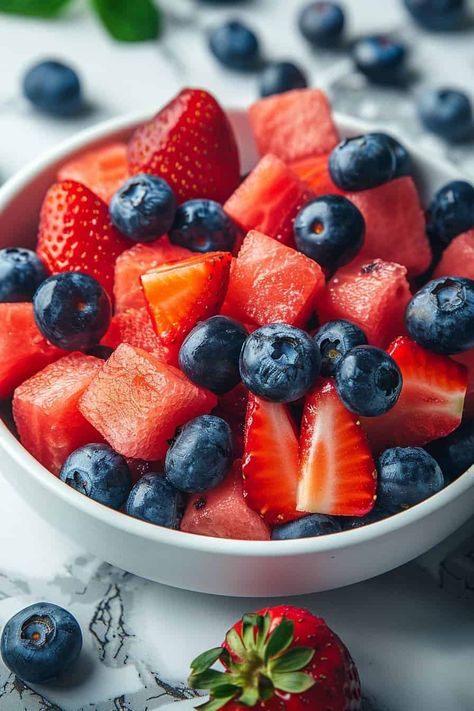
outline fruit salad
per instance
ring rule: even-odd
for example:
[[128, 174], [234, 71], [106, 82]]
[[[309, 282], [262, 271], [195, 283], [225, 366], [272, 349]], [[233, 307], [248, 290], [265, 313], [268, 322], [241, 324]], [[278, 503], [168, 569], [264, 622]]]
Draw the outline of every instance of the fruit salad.
[[261, 159], [242, 177], [237, 142], [226, 113], [207, 91], [187, 88], [122, 143], [110, 143], [65, 163], [44, 198], [35, 250], [14, 247], [0, 250], [0, 397], [10, 404], [20, 443], [55, 477], [94, 501], [152, 524], [204, 536], [265, 541], [329, 535], [377, 522], [425, 501], [466, 471], [474, 460], [474, 188], [462, 180], [442, 187], [424, 212], [406, 148], [389, 135], [375, 132], [347, 139], [339, 135], [327, 97], [317, 89], [298, 89], [260, 99], [248, 109], [248, 118]]

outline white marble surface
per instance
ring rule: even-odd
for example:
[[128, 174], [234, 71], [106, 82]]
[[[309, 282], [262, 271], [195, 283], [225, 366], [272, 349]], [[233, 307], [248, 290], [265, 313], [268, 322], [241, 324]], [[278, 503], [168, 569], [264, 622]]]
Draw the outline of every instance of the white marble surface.
[[[256, 96], [255, 78], [230, 74], [217, 66], [206, 50], [201, 30], [226, 15], [246, 16], [261, 32], [267, 54], [273, 57], [297, 57], [308, 69], [314, 83], [328, 88], [338, 109], [400, 128], [427, 148], [458, 163], [468, 175], [474, 176], [474, 147], [449, 148], [421, 131], [413, 114], [413, 96], [422, 84], [449, 82], [473, 91], [474, 47], [472, 31], [446, 38], [420, 33], [409, 24], [398, 0], [345, 0], [350, 12], [349, 35], [381, 30], [396, 30], [412, 47], [412, 65], [420, 76], [408, 96], [398, 92], [371, 90], [353, 73], [344, 53], [313, 55], [300, 41], [294, 27], [294, 14], [301, 0], [250, 0], [237, 8], [208, 6], [197, 16], [195, 0], [161, 0], [172, 15], [163, 43], [130, 46], [118, 45], [109, 40], [78, 0], [76, 7], [63, 21], [44, 23], [0, 16], [0, 177], [5, 178], [40, 153], [81, 128], [111, 116], [140, 108], [155, 109], [184, 84], [209, 86], [227, 105], [245, 104]], [[261, 606], [263, 601], [217, 598], [172, 590], [112, 569], [63, 537], [21, 501], [0, 476], [0, 625], [18, 609], [35, 600], [46, 599], [65, 605], [77, 615], [85, 632], [85, 651], [72, 685], [27, 689], [0, 666], [0, 711], [140, 711], [162, 709], [177, 701], [192, 709], [185, 683], [189, 660], [199, 651], [220, 641], [225, 629], [245, 611]], [[366, 711], [473, 711], [474, 705], [472, 662], [474, 651], [474, 525], [472, 521], [447, 542], [416, 562], [377, 579], [342, 590], [300, 598], [296, 601], [323, 615], [348, 644], [361, 671]], [[80, 69], [93, 110], [79, 120], [55, 121], [36, 115], [20, 98], [17, 85], [24, 68], [41, 56], [59, 56], [73, 62]]]

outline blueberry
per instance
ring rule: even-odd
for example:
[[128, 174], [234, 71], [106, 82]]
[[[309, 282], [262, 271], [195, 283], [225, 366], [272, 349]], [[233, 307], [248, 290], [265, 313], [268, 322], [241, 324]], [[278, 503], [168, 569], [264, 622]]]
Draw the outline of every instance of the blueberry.
[[312, 45], [316, 47], [331, 47], [335, 46], [339, 43], [344, 27], [345, 18], [342, 8], [337, 3], [320, 0], [310, 3], [303, 7], [298, 19], [298, 25], [301, 33], [306, 40]]
[[169, 237], [171, 242], [196, 252], [225, 251], [232, 251], [238, 230], [234, 222], [224, 211], [221, 205], [213, 200], [203, 199], [194, 199], [181, 204], [177, 209], [173, 225], [169, 233]]
[[71, 613], [61, 607], [51, 603], [41, 602], [26, 607], [8, 620], [3, 629], [0, 645], [2, 659], [10, 671], [24, 681], [31, 683], [44, 683], [54, 679], [76, 662], [80, 654], [82, 646], [82, 635], [80, 626]]
[[231, 20], [212, 30], [209, 35], [209, 46], [211, 51], [218, 61], [230, 69], [247, 70], [256, 68], [260, 61], [260, 53], [259, 42], [257, 36], [248, 26], [237, 20]]
[[360, 39], [353, 44], [352, 55], [356, 68], [366, 76], [371, 82], [381, 84], [399, 84], [403, 78], [406, 53], [404, 45], [384, 35], [375, 35]]
[[47, 277], [47, 269], [35, 252], [24, 248], [5, 248], [0, 250], [0, 302], [22, 302], [31, 301], [37, 288]]
[[229, 391], [240, 382], [239, 357], [244, 342], [248, 335], [247, 330], [235, 320], [221, 315], [217, 315], [199, 323], [188, 335], [182, 345], [179, 354], [179, 364], [181, 369], [193, 382], [214, 392], [221, 395]]
[[474, 228], [474, 186], [467, 182], [458, 180], [447, 183], [436, 193], [430, 204], [427, 214], [427, 232], [435, 252], [441, 251], [457, 236], [462, 233]]
[[371, 417], [382, 415], [387, 412], [397, 403], [402, 387], [402, 374], [392, 357], [382, 350], [373, 346], [361, 345], [352, 349], [343, 358], [336, 372], [336, 385], [339, 396], [346, 407], [351, 411], [362, 416]]
[[388, 134], [380, 132], [376, 132], [368, 135], [374, 135], [386, 141], [395, 155], [396, 163], [394, 178], [410, 175], [412, 174], [412, 165], [410, 156], [406, 148], [397, 140]]
[[103, 360], [107, 360], [111, 356], [114, 351], [114, 349], [108, 346], [102, 345], [96, 345], [87, 350], [87, 354]]
[[240, 356], [240, 371], [243, 382], [251, 392], [267, 400], [282, 403], [295, 401], [306, 394], [314, 384], [320, 372], [320, 360], [319, 351], [314, 342], [304, 331], [289, 325], [277, 323], [264, 326], [254, 331], [246, 340]]
[[390, 513], [396, 513], [406, 509], [426, 499], [441, 490], [444, 486], [444, 476], [438, 464], [424, 449], [416, 447], [395, 447], [384, 451], [377, 461], [378, 480], [377, 493], [377, 504]]
[[465, 26], [467, 21], [465, 0], [404, 0], [404, 4], [416, 21], [423, 27], [430, 30], [439, 31], [451, 31], [461, 29]]
[[291, 62], [285, 61], [268, 63], [261, 73], [260, 80], [260, 96], [265, 97], [282, 93], [296, 89], [305, 89], [308, 85], [308, 81], [306, 76], [300, 67]]
[[107, 444], [87, 444], [77, 449], [71, 453], [64, 463], [59, 474], [59, 478], [74, 489], [94, 500], [113, 509], [120, 509], [125, 502], [132, 487], [130, 471], [125, 458], [116, 452]]
[[233, 446], [232, 435], [229, 425], [219, 417], [211, 415], [203, 415], [190, 421], [181, 428], [166, 454], [165, 465], [165, 478], [177, 489], [186, 493], [194, 493], [203, 492], [213, 488], [223, 481], [232, 463]]
[[302, 538], [307, 538], [337, 533], [341, 531], [341, 527], [337, 520], [333, 517], [322, 514], [313, 514], [288, 523], [276, 526], [272, 532], [272, 540], [284, 540]]
[[83, 109], [83, 104], [80, 81], [76, 72], [70, 67], [61, 62], [53, 60], [47, 60], [36, 64], [29, 69], [23, 79], [23, 91], [25, 96], [35, 107], [43, 112], [56, 116], [70, 116], [79, 114]]
[[129, 178], [112, 197], [109, 208], [111, 220], [117, 229], [124, 235], [135, 242], [147, 242], [157, 239], [169, 231], [173, 223], [177, 206], [175, 194], [167, 182], [161, 177], [142, 173]]
[[397, 166], [397, 161], [394, 152], [388, 142], [378, 134], [367, 134], [343, 140], [331, 152], [329, 160], [329, 169], [331, 177], [335, 184], [344, 190], [351, 191], [359, 191], [373, 188], [389, 181], [395, 177]]
[[34, 316], [37, 326], [44, 336], [55, 345], [66, 350], [80, 350], [84, 351], [97, 344], [105, 334], [109, 326], [111, 315], [111, 304], [108, 296], [97, 280], [88, 275], [76, 272], [65, 272], [48, 278], [38, 288], [33, 299]]
[[412, 339], [429, 350], [442, 354], [454, 354], [468, 350], [474, 347], [474, 281], [466, 278], [458, 277], [442, 277], [427, 283], [413, 296], [407, 307], [405, 319], [408, 332]]
[[391, 513], [383, 509], [376, 504], [374, 508], [367, 514], [361, 517], [339, 517], [339, 521], [344, 531], [345, 530], [352, 530], [371, 524], [389, 517]]
[[427, 451], [438, 463], [443, 472], [446, 482], [450, 482], [454, 480], [469, 469], [474, 463], [474, 420], [466, 420], [453, 432], [446, 437], [432, 442], [426, 446]]
[[365, 233], [365, 221], [359, 209], [348, 199], [340, 195], [326, 195], [313, 199], [302, 208], [297, 215], [294, 222], [294, 233], [296, 245], [299, 251], [318, 262], [322, 266], [332, 271], [348, 263], [355, 257], [362, 247]]
[[161, 526], [174, 529], [178, 528], [183, 514], [185, 502], [182, 493], [173, 487], [163, 476], [153, 473], [149, 473], [139, 479], [130, 492], [125, 507], [125, 512], [131, 516]]
[[325, 376], [331, 376], [335, 375], [336, 371], [345, 355], [351, 351], [354, 347], [367, 344], [367, 338], [363, 331], [356, 325], [346, 320], [334, 320], [326, 323], [318, 330], [314, 337], [315, 342], [320, 352], [321, 360], [321, 374]]
[[464, 93], [455, 89], [445, 88], [429, 89], [422, 92], [418, 97], [417, 108], [419, 118], [424, 127], [429, 131], [449, 141], [456, 142], [471, 138], [474, 127], [473, 113], [470, 98]]

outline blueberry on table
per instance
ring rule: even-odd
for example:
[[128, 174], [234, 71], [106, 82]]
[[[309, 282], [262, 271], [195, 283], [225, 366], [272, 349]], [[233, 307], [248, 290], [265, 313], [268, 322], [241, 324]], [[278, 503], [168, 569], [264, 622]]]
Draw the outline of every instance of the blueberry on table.
[[60, 61], [48, 60], [36, 64], [29, 69], [23, 79], [23, 91], [25, 96], [36, 108], [45, 113], [61, 117], [77, 115], [81, 113], [84, 107], [81, 90], [80, 80], [75, 70]]
[[142, 173], [129, 178], [112, 197], [109, 208], [111, 221], [120, 232], [134, 242], [146, 242], [154, 240], [162, 236], [169, 231], [173, 223], [177, 206], [175, 194], [167, 182], [161, 177]]
[[340, 195], [326, 195], [316, 198], [307, 203], [298, 213], [294, 222], [294, 235], [297, 248], [302, 253], [316, 261], [319, 265], [332, 271], [350, 262], [358, 253], [363, 246], [365, 231], [365, 220], [358, 208], [348, 199]]
[[259, 64], [260, 60], [260, 51], [258, 38], [254, 32], [245, 24], [237, 20], [231, 20], [210, 31], [208, 39], [209, 47], [212, 53], [220, 63], [229, 68], [239, 70], [248, 70], [256, 68]]
[[426, 449], [429, 453], [438, 463], [443, 472], [446, 482], [450, 482], [454, 480], [469, 469], [474, 463], [474, 419], [464, 421], [455, 431], [446, 437], [432, 442], [427, 445]]
[[239, 360], [241, 349], [248, 335], [247, 330], [239, 323], [233, 319], [219, 314], [197, 324], [184, 340], [179, 353], [179, 364], [181, 369], [191, 381], [220, 395], [232, 390], [240, 381]]
[[314, 537], [337, 533], [341, 531], [341, 527], [336, 518], [322, 514], [313, 514], [288, 523], [275, 526], [272, 532], [272, 540], [283, 540]]
[[184, 511], [185, 501], [182, 493], [174, 487], [161, 475], [153, 473], [149, 473], [139, 479], [130, 492], [125, 507], [125, 512], [130, 516], [161, 526], [173, 529], [178, 529]]
[[312, 45], [316, 47], [333, 47], [338, 45], [343, 32], [345, 20], [344, 13], [340, 5], [334, 2], [330, 2], [325, 0], [320, 0], [315, 2], [311, 2], [302, 8], [298, 20], [298, 26], [301, 33], [306, 40]]
[[33, 298], [34, 318], [41, 333], [53, 344], [65, 350], [73, 350], [85, 351], [97, 344], [105, 334], [109, 326], [111, 315], [111, 304], [108, 296], [97, 280], [90, 276], [79, 272], [65, 272], [48, 278], [39, 286]]
[[357, 40], [354, 44], [352, 50], [353, 61], [357, 69], [366, 76], [369, 81], [379, 84], [399, 84], [404, 75], [406, 52], [405, 46], [385, 35], [374, 35]]
[[427, 89], [420, 93], [417, 103], [417, 110], [420, 121], [427, 130], [449, 141], [458, 142], [471, 138], [474, 132], [474, 123], [472, 105], [468, 96], [460, 91], [448, 88], [441, 88], [437, 89]]
[[3, 661], [10, 671], [24, 681], [30, 683], [44, 683], [54, 679], [73, 665], [78, 659], [82, 646], [82, 635], [80, 626], [72, 614], [61, 607], [51, 603], [41, 602], [26, 607], [7, 621], [3, 629], [0, 645], [1, 654]]
[[351, 349], [348, 354], [344, 356], [336, 372], [336, 385], [339, 396], [346, 407], [356, 414], [367, 417], [379, 416], [389, 411], [396, 403], [400, 395], [403, 381], [401, 372], [398, 366], [391, 356], [384, 351], [373, 346], [363, 345]]
[[353, 530], [387, 518], [392, 515], [390, 512], [383, 509], [377, 503], [369, 513], [361, 517], [339, 517], [339, 521], [343, 530]]
[[354, 347], [362, 345], [367, 345], [367, 338], [363, 331], [356, 325], [351, 322], [342, 319], [328, 322], [321, 327], [314, 336], [314, 340], [319, 350], [321, 359], [321, 374], [324, 376], [334, 376], [344, 356], [351, 351]]
[[442, 489], [445, 483], [443, 474], [438, 464], [424, 449], [416, 447], [395, 447], [384, 451], [377, 461], [378, 482], [377, 491], [377, 504], [385, 510], [391, 513], [397, 513], [423, 501]]
[[390, 135], [382, 132], [375, 132], [369, 135], [377, 136], [382, 140], [386, 141], [394, 153], [396, 162], [395, 172], [393, 178], [396, 178], [411, 175], [412, 171], [412, 165], [410, 156], [407, 150], [400, 142]]
[[308, 81], [306, 75], [300, 67], [291, 62], [285, 61], [268, 63], [261, 73], [260, 80], [260, 93], [261, 97], [265, 97], [286, 92], [295, 89], [305, 89], [308, 85]]
[[104, 505], [114, 509], [120, 509], [125, 502], [132, 487], [131, 475], [126, 459], [116, 452], [107, 444], [87, 444], [75, 450], [65, 461], [60, 471], [59, 478], [71, 487], [88, 497]]
[[474, 281], [466, 278], [458, 277], [442, 277], [435, 280], [430, 281], [413, 296], [407, 307], [405, 319], [408, 332], [412, 339], [422, 346], [434, 352], [447, 355], [459, 353], [474, 348]]
[[391, 180], [395, 177], [397, 169], [397, 159], [391, 146], [381, 134], [370, 133], [342, 140], [332, 151], [329, 158], [329, 171], [332, 179], [337, 186], [346, 191], [359, 191], [376, 187]]
[[253, 332], [244, 343], [240, 357], [240, 371], [243, 382], [250, 391], [266, 400], [282, 403], [292, 402], [302, 397], [312, 388], [320, 372], [320, 360], [319, 351], [313, 339], [302, 330], [286, 324], [277, 323], [261, 327]]
[[46, 267], [34, 251], [23, 248], [5, 248], [0, 250], [0, 302], [22, 302], [31, 301], [37, 288], [48, 276]]
[[404, 4], [414, 19], [423, 27], [430, 30], [443, 32], [457, 30], [463, 28], [467, 22], [465, 0], [404, 0]]
[[427, 232], [435, 252], [439, 252], [450, 244], [453, 238], [469, 230], [474, 228], [474, 186], [465, 181], [458, 180], [449, 182], [438, 191], [431, 202], [427, 214]]
[[205, 199], [194, 199], [183, 203], [177, 209], [172, 227], [169, 232], [169, 237], [171, 242], [195, 252], [226, 251], [232, 251], [238, 232], [238, 228], [231, 218], [225, 212], [221, 205], [213, 200]]

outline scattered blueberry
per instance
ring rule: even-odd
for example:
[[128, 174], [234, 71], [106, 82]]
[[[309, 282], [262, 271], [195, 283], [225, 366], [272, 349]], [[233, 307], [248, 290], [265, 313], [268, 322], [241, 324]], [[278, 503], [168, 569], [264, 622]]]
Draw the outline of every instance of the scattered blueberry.
[[153, 524], [175, 529], [179, 527], [185, 505], [183, 494], [172, 486], [163, 476], [153, 473], [149, 473], [139, 479], [130, 492], [125, 507], [125, 512], [130, 516], [144, 520]]
[[330, 154], [329, 163], [329, 169], [332, 179], [338, 187], [348, 191], [359, 191], [373, 188], [389, 181], [395, 177], [397, 168], [397, 160], [394, 152], [384, 137], [379, 134], [370, 133], [352, 138], [345, 139], [336, 146]]
[[84, 351], [97, 344], [105, 334], [109, 326], [111, 315], [111, 304], [108, 296], [97, 280], [88, 275], [77, 272], [65, 272], [49, 277], [38, 287], [33, 299], [34, 315], [37, 326], [44, 336], [53, 344], [63, 349]]
[[331, 376], [335, 375], [336, 371], [345, 355], [351, 351], [354, 347], [367, 344], [367, 338], [363, 331], [356, 325], [346, 320], [334, 320], [326, 323], [318, 330], [314, 337], [315, 342], [320, 352], [321, 360], [321, 374], [325, 376]]
[[23, 79], [23, 92], [27, 99], [38, 109], [46, 113], [57, 116], [70, 116], [80, 114], [84, 107], [82, 98], [80, 81], [76, 72], [70, 67], [58, 61], [48, 60], [34, 65], [26, 73]]
[[342, 530], [340, 525], [337, 520], [333, 517], [322, 514], [313, 514], [288, 523], [275, 526], [272, 532], [272, 540], [283, 540], [313, 537], [337, 533]]
[[395, 155], [396, 163], [394, 178], [411, 175], [412, 171], [412, 165], [410, 156], [406, 148], [397, 140], [390, 135], [385, 133], [377, 132], [368, 135], [374, 135], [386, 141]]
[[266, 65], [261, 74], [260, 81], [260, 96], [265, 97], [296, 89], [305, 89], [308, 85], [308, 81], [306, 76], [302, 69], [293, 63], [285, 61], [273, 62]]
[[429, 443], [426, 448], [429, 453], [438, 463], [443, 472], [446, 482], [450, 482], [454, 480], [469, 469], [474, 463], [474, 420], [466, 420], [453, 432], [446, 437]]
[[183, 203], [177, 209], [173, 225], [168, 234], [171, 242], [196, 252], [225, 251], [232, 251], [238, 230], [234, 222], [224, 211], [221, 205], [213, 200], [203, 199], [194, 199]]
[[80, 626], [71, 613], [61, 607], [51, 603], [41, 602], [26, 607], [8, 620], [3, 629], [0, 645], [2, 659], [10, 671], [24, 681], [30, 683], [44, 683], [56, 678], [76, 662], [80, 654], [82, 646], [82, 635]]
[[391, 513], [383, 509], [376, 504], [370, 512], [364, 516], [360, 517], [338, 517], [343, 530], [353, 530], [371, 524], [389, 517]]
[[339, 4], [323, 0], [310, 3], [303, 7], [298, 19], [298, 25], [301, 33], [306, 40], [312, 45], [316, 47], [335, 47], [339, 42], [343, 32], [345, 19], [343, 10]]
[[352, 55], [356, 68], [366, 76], [371, 82], [381, 84], [399, 84], [404, 76], [406, 50], [404, 45], [384, 35], [375, 35], [360, 39], [353, 44]]
[[0, 250], [0, 302], [22, 302], [31, 301], [37, 288], [47, 277], [47, 269], [35, 252], [24, 248], [5, 248]]
[[232, 463], [233, 446], [232, 435], [229, 425], [219, 417], [211, 415], [203, 415], [190, 421], [181, 428], [166, 454], [165, 465], [165, 477], [177, 489], [186, 493], [194, 493], [203, 492], [213, 488], [223, 481]]
[[87, 444], [75, 450], [65, 461], [60, 471], [59, 478], [74, 489], [94, 500], [113, 509], [120, 509], [125, 502], [132, 487], [132, 482], [129, 468], [125, 459], [107, 444]]
[[320, 360], [319, 351], [311, 337], [300, 329], [284, 324], [277, 323], [264, 326], [254, 331], [247, 339], [243, 347], [240, 358], [240, 371], [243, 382], [251, 392], [267, 400], [282, 403], [295, 401], [307, 393], [314, 384], [320, 372]]
[[469, 97], [464, 93], [455, 89], [442, 88], [438, 89], [429, 89], [422, 92], [418, 97], [417, 108], [419, 118], [425, 128], [429, 131], [443, 138], [454, 142], [466, 140], [472, 137], [474, 128], [474, 122], [472, 106]]
[[442, 251], [456, 236], [474, 228], [474, 186], [465, 181], [452, 181], [443, 186], [435, 195], [430, 204], [427, 214], [427, 232], [435, 252]]
[[354, 347], [348, 354], [344, 356], [336, 372], [336, 386], [340, 397], [345, 406], [351, 411], [362, 416], [371, 417], [382, 415], [387, 412], [397, 403], [402, 387], [402, 376], [398, 366], [390, 355], [378, 348], [371, 346], [363, 345]]
[[322, 266], [332, 271], [348, 263], [355, 257], [362, 247], [365, 233], [365, 220], [358, 208], [349, 200], [343, 196], [334, 194], [314, 198], [301, 209], [294, 220], [294, 233], [296, 245], [299, 251], [318, 262]]
[[423, 27], [430, 30], [446, 32], [461, 29], [465, 26], [467, 22], [465, 0], [404, 0], [404, 4], [416, 21]]
[[238, 322], [225, 316], [217, 315], [197, 324], [184, 341], [179, 353], [179, 366], [188, 378], [197, 384], [221, 395], [229, 391], [240, 382], [239, 357], [244, 342], [248, 335], [247, 330]]
[[173, 223], [177, 206], [175, 194], [167, 182], [161, 177], [142, 173], [129, 178], [112, 197], [109, 208], [111, 220], [117, 229], [124, 235], [135, 242], [147, 242], [157, 239], [169, 231]]
[[413, 296], [406, 309], [406, 326], [410, 337], [426, 349], [443, 354], [454, 354], [474, 348], [474, 281], [466, 278], [458, 277], [442, 277], [427, 283]]
[[97, 345], [92, 347], [86, 351], [87, 355], [90, 355], [103, 360], [107, 360], [111, 356], [114, 351], [114, 349], [108, 346], [102, 345]]
[[243, 70], [253, 69], [259, 66], [260, 58], [260, 53], [259, 42], [257, 36], [248, 26], [237, 20], [231, 20], [212, 30], [209, 35], [209, 46], [211, 51], [218, 61], [227, 67], [232, 69]]
[[395, 447], [384, 451], [377, 461], [378, 480], [377, 501], [379, 506], [391, 513], [396, 513], [406, 509], [426, 499], [441, 490], [444, 486], [444, 476], [438, 464], [424, 449], [416, 447], [409, 447], [405, 448]]

